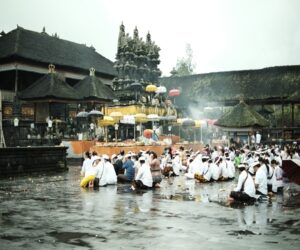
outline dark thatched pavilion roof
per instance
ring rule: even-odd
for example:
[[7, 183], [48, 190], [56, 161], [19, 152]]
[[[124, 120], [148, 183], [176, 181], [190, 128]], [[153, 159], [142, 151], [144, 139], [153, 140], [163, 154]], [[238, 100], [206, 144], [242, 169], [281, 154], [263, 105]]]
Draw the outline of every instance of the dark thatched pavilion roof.
[[282, 102], [296, 91], [300, 89], [300, 65], [292, 65], [290, 66], [279, 66], [267, 68], [251, 70], [245, 70], [207, 73], [184, 76], [180, 76], [164, 77], [159, 80], [162, 85], [167, 87], [168, 89], [177, 88], [182, 89], [181, 94], [176, 100], [176, 104], [182, 106], [187, 106], [193, 102], [199, 103], [204, 102], [218, 102], [227, 105], [236, 105], [242, 95], [248, 104], [268, 104], [281, 104]]
[[92, 65], [95, 67], [97, 73], [106, 75], [112, 78], [117, 74], [113, 67], [113, 62], [99, 54], [92, 46], [88, 48], [85, 44], [80, 44], [62, 39], [56, 36], [49, 35], [45, 32], [41, 32], [41, 33], [28, 30], [18, 26], [18, 28], [13, 30], [2, 36], [0, 36], [0, 61], [11, 61], [17, 59], [25, 60], [33, 63], [46, 64], [44, 65], [53, 64], [60, 67], [60, 69], [65, 68], [87, 72]]
[[20, 99], [30, 101], [54, 101], [52, 100], [59, 101], [73, 101], [80, 100], [80, 96], [77, 91], [65, 82], [60, 79], [54, 71], [52, 71], [42, 77], [20, 93]]
[[233, 107], [233, 109], [228, 112], [221, 117], [221, 118], [216, 121], [215, 125], [218, 126], [228, 128], [246, 128], [261, 127], [265, 127], [269, 125], [269, 121], [267, 120], [249, 106], [244, 102], [242, 100], [240, 103]]
[[90, 75], [86, 77], [82, 80], [77, 83], [74, 87], [78, 92], [80, 94], [81, 98], [87, 101], [100, 102], [110, 102], [114, 99], [116, 98], [114, 93], [112, 89], [106, 85], [99, 79], [94, 75], [94, 68], [90, 69]]

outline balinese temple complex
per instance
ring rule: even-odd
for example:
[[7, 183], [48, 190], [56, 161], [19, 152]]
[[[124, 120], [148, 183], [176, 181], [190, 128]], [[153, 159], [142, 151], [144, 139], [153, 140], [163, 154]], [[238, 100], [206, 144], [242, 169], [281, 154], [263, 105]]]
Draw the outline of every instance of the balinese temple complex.
[[[44, 27], [41, 32], [30, 31], [19, 26], [6, 34], [3, 30], [0, 34], [0, 88], [2, 109], [0, 113], [3, 127], [1, 131], [7, 146], [43, 145], [62, 140], [95, 139], [102, 141], [123, 141], [129, 139], [137, 140], [140, 135], [147, 135], [148, 129], [157, 130], [160, 135], [175, 134], [185, 140], [200, 140], [200, 126], [202, 142], [202, 126], [199, 122], [178, 119], [193, 116], [191, 109], [196, 109], [200, 119], [200, 108], [219, 106], [224, 113], [228, 107], [238, 104], [241, 98], [271, 123], [268, 128], [272, 128], [274, 133], [282, 134], [284, 129], [291, 132], [290, 136], [297, 136], [300, 125], [299, 112], [300, 66], [284, 66], [262, 69], [211, 73], [186, 76], [177, 76], [173, 69], [171, 77], [161, 77], [159, 48], [152, 39], [149, 31], [144, 40], [135, 27], [132, 36], [125, 32], [125, 26], [121, 23], [117, 45], [116, 61], [112, 62], [97, 52], [94, 47], [61, 39], [57, 34], [49, 35]], [[291, 119], [286, 119], [287, 113]], [[213, 109], [213, 113], [220, 112]]]

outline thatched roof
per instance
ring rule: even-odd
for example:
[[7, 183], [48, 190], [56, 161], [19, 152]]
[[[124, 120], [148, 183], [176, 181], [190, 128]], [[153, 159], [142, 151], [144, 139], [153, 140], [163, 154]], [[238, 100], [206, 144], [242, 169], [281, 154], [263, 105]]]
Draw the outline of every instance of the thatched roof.
[[215, 125], [217, 126], [229, 128], [242, 128], [261, 127], [265, 127], [269, 125], [269, 121], [267, 120], [249, 106], [244, 102], [242, 101], [237, 105], [233, 107], [230, 111], [225, 114], [219, 119], [216, 121]]
[[112, 89], [101, 82], [102, 81], [92, 74], [92, 75], [86, 77], [82, 80], [77, 83], [74, 87], [74, 89], [76, 89], [80, 95], [82, 99], [89, 101], [98, 102], [110, 102], [114, 99], [116, 98], [114, 93]]
[[69, 69], [74, 69], [88, 71], [91, 66], [95, 67], [97, 73], [111, 76], [115, 76], [116, 72], [113, 67], [113, 62], [99, 54], [93, 47], [88, 47], [84, 45], [61, 39], [56, 36], [51, 36], [44, 32], [41, 33], [28, 30], [20, 27], [17, 28], [0, 37], [0, 60], [6, 61], [11, 59], [12, 60], [17, 58], [30, 61], [30, 62], [48, 65], [49, 63], [54, 64], [60, 68], [66, 67]]
[[255, 70], [246, 70], [208, 73], [185, 76], [181, 76], [165, 77], [160, 79], [160, 83], [169, 89], [174, 88], [178, 88], [182, 90], [181, 95], [176, 101], [177, 104], [182, 105], [186, 105], [186, 102], [196, 101], [197, 102], [203, 100], [211, 102], [218, 101], [226, 102], [233, 99], [237, 104], [241, 95], [249, 103], [253, 102], [257, 104], [257, 100], [272, 100], [277, 99], [279, 103], [281, 99], [287, 98], [296, 91], [300, 89], [300, 65], [295, 65], [293, 66], [280, 66]]
[[20, 99], [24, 100], [33, 101], [45, 101], [49, 100], [64, 101], [73, 101], [81, 99], [78, 92], [65, 82], [60, 79], [55, 73], [49, 73], [45, 75], [38, 80], [20, 93]]

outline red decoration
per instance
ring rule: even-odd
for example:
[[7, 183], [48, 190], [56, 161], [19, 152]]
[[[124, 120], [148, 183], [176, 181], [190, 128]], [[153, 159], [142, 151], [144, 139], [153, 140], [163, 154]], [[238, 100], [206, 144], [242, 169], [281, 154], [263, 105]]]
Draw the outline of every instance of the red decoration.
[[147, 137], [145, 138], [150, 139], [152, 136], [153, 131], [150, 129], [146, 129], [145, 131], [144, 129], [143, 135], [144, 133], [144, 137]]
[[180, 90], [178, 89], [172, 89], [170, 90], [168, 95], [171, 97], [175, 97], [180, 95]]

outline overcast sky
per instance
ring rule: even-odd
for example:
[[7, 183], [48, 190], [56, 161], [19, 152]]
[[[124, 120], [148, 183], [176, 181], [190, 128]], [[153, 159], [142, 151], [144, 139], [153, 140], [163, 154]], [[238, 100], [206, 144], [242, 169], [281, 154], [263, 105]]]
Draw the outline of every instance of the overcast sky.
[[161, 49], [161, 61], [160, 68], [166, 77], [176, 64], [177, 58], [184, 57], [186, 44], [191, 44], [196, 73], [262, 68], [271, 66], [300, 64], [300, 0], [187, 0], [181, 1], [169, 0], [48, 0], [0, 0], [0, 30], [7, 32], [15, 28], [17, 24], [27, 29], [41, 32], [44, 25], [49, 34], [57, 33], [60, 38], [94, 46], [99, 53], [113, 61], [115, 60], [119, 27], [123, 20], [126, 32], [132, 34], [134, 27], [138, 27], [140, 36], [145, 37], [149, 30], [152, 38]]

